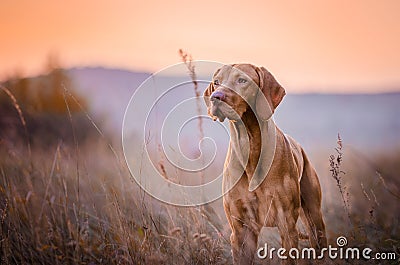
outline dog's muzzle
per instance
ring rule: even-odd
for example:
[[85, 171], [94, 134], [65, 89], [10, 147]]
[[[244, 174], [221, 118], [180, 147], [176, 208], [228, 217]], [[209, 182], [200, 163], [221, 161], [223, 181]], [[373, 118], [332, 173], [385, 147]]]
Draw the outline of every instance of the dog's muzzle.
[[226, 117], [222, 112], [220, 108], [220, 107], [222, 104], [226, 104], [224, 101], [226, 97], [224, 93], [220, 91], [214, 91], [211, 95], [210, 99], [211, 103], [211, 113], [214, 117], [214, 121], [218, 118], [220, 122], [223, 122]]

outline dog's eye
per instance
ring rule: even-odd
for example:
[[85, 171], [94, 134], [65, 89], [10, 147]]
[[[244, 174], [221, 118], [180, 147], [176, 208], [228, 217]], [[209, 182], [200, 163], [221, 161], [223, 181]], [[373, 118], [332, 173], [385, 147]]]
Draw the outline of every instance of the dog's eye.
[[216, 86], [220, 85], [219, 80], [215, 79], [217, 80], [214, 80], [214, 85]]
[[243, 78], [239, 78], [238, 81], [238, 83], [246, 83], [247, 81], [247, 80]]

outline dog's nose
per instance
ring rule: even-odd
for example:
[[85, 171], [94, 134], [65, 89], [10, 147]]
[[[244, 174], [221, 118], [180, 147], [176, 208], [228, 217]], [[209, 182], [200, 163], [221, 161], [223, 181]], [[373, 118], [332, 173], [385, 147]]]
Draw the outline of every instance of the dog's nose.
[[225, 99], [225, 95], [224, 93], [219, 91], [216, 91], [212, 93], [211, 96], [211, 100], [218, 100], [223, 101]]

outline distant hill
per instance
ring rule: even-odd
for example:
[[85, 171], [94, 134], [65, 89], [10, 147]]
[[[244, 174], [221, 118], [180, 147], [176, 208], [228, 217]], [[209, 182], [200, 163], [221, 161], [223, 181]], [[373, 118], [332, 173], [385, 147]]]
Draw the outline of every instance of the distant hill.
[[[66, 73], [64, 69], [59, 68], [49, 69], [48, 74], [32, 77], [22, 77], [16, 76], [4, 81], [0, 85], [0, 143], [4, 141], [10, 144], [24, 144], [28, 143], [39, 146], [49, 146], [53, 144], [57, 144], [61, 141], [65, 143], [71, 143], [76, 140], [81, 142], [90, 138], [95, 129], [87, 123], [86, 118], [81, 111], [81, 106], [86, 107], [86, 99], [74, 93], [74, 89], [71, 80]], [[65, 98], [63, 86], [69, 87], [73, 96], [79, 101], [80, 105]], [[70, 116], [74, 121], [74, 125], [80, 129], [75, 134], [72, 129]]]
[[[276, 111], [275, 120], [279, 127], [289, 134], [293, 136], [308, 149], [319, 149], [332, 148], [336, 143], [337, 134], [340, 133], [345, 143], [364, 150], [380, 150], [400, 147], [400, 93], [377, 94], [291, 94], [289, 89], [288, 94]], [[96, 117], [101, 117], [109, 130], [113, 131], [120, 137], [123, 115], [130, 98], [137, 87], [151, 75], [149, 73], [133, 72], [122, 70], [99, 68], [77, 68], [67, 70], [78, 93], [87, 99], [91, 113]], [[193, 96], [193, 91], [186, 91], [184, 96]], [[197, 142], [192, 144], [197, 149]], [[187, 142], [193, 142], [190, 138]]]
[[90, 110], [96, 117], [103, 118], [108, 125], [112, 127], [118, 127], [119, 132], [122, 125], [122, 120], [126, 105], [127, 105], [132, 94], [135, 90], [144, 80], [150, 76], [148, 73], [132, 72], [124, 70], [100, 68], [102, 67], [97, 67], [95, 68], [74, 68], [67, 71], [72, 80], [74, 86], [78, 93], [87, 99]]
[[351, 145], [359, 149], [371, 151], [377, 149], [381, 150], [399, 148], [400, 146], [400, 93], [389, 93], [387, 94], [309, 94], [288, 95], [278, 108], [275, 115], [275, 120], [283, 130], [289, 134], [296, 136], [296, 139], [309, 148], [314, 148], [323, 149], [328, 141], [330, 146], [334, 145], [338, 132], [346, 144]]

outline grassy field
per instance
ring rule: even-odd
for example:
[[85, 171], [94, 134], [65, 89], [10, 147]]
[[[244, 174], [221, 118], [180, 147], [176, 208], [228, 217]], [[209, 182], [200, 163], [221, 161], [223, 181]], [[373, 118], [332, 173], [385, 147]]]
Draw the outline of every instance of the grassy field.
[[[94, 125], [93, 120], [75, 122], [72, 116], [66, 127], [73, 128], [68, 141], [56, 136], [57, 141], [27, 141], [23, 136], [31, 133], [28, 125], [15, 127], [27, 131], [16, 137], [4, 137], [0, 138], [0, 254], [2, 264], [231, 264], [229, 237], [230, 231], [223, 213], [221, 200], [201, 207], [183, 208], [164, 204], [152, 198], [137, 186], [126, 167], [121, 148], [116, 145], [112, 147], [108, 137], [94, 130], [89, 137], [79, 137], [81, 132]], [[350, 246], [369, 247], [376, 252], [391, 252], [399, 254], [400, 244], [400, 181], [398, 174], [400, 167], [400, 152], [362, 154], [344, 144], [343, 149], [335, 150], [336, 144], [334, 139], [331, 151], [311, 157], [318, 170], [323, 191], [323, 210], [330, 244], [335, 245], [337, 236], [346, 236]], [[398, 260], [384, 261], [374, 260], [369, 264], [398, 264]], [[45, 131], [37, 131], [34, 136], [42, 139], [50, 138]], [[354, 261], [343, 261], [334, 264], [348, 264]], [[63, 128], [58, 122], [58, 129]]]
[[[0, 147], [0, 212], [1, 264], [108, 264], [113, 263], [134, 264], [231, 264], [228, 238], [229, 230], [221, 213], [220, 200], [206, 207], [188, 208], [173, 207], [156, 201], [140, 190], [132, 180], [119, 153], [114, 154], [102, 139], [76, 146], [61, 143], [47, 148], [33, 148], [30, 154], [24, 145], [2, 141]], [[346, 235], [351, 245], [368, 246], [378, 251], [399, 251], [399, 217], [398, 178], [389, 178], [385, 176], [396, 176], [399, 167], [400, 157], [383, 157], [375, 163], [386, 170], [386, 174], [373, 172], [368, 166], [346, 165], [346, 161], [341, 168], [347, 172], [342, 177], [346, 207], [334, 180], [321, 178], [324, 191], [324, 213], [330, 240], [332, 244], [337, 236]]]

